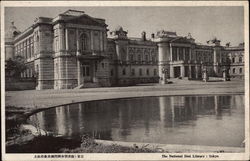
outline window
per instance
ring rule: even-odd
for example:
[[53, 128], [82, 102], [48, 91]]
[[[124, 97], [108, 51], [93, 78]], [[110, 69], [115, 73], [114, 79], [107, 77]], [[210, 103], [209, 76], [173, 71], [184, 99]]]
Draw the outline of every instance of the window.
[[141, 60], [141, 55], [139, 53], [138, 58], [139, 63]]
[[122, 75], [126, 75], [126, 70], [125, 67], [122, 71]]
[[172, 49], [172, 60], [175, 61], [177, 60], [177, 49], [178, 48], [174, 47]]
[[142, 76], [142, 70], [143, 69], [139, 68], [139, 75]]
[[233, 74], [235, 74], [235, 68], [233, 68]]
[[157, 69], [154, 69], [154, 76], [158, 75], [157, 74]]
[[240, 75], [242, 72], [242, 68], [240, 68], [239, 71]]
[[59, 49], [59, 43], [57, 38], [55, 41], [55, 51], [57, 52]]
[[87, 36], [84, 34], [82, 34], [80, 38], [80, 49], [83, 50], [87, 50], [88, 49], [87, 42]]
[[232, 63], [235, 63], [235, 58], [232, 58]]
[[82, 70], [83, 73], [83, 76], [90, 76], [90, 67], [87, 65], [83, 65], [82, 68], [83, 72]]
[[131, 62], [134, 61], [134, 58], [132, 54], [131, 53], [129, 58]]
[[146, 72], [147, 75], [149, 75], [149, 69], [147, 69]]
[[97, 63], [99, 62], [95, 61], [95, 72], [97, 72], [98, 67]]
[[131, 75], [134, 76], [135, 74], [135, 69], [133, 67], [131, 70]]
[[102, 67], [104, 70], [105, 66], [104, 63], [102, 63]]
[[113, 75], [113, 69], [111, 69], [110, 74], [112, 77]]
[[185, 60], [189, 60], [189, 48], [185, 48]]
[[58, 64], [57, 62], [55, 65], [55, 77], [58, 78], [59, 71]]
[[32, 43], [31, 45], [31, 57], [35, 56], [34, 55], [34, 47]]
[[39, 75], [39, 65], [37, 64], [36, 69], [37, 75], [37, 79]]
[[183, 48], [179, 48], [179, 60], [183, 60]]
[[155, 55], [152, 55], [152, 62], [155, 63], [156, 62], [156, 58]]
[[148, 55], [145, 55], [145, 61], [148, 62], [149, 60], [149, 59]]
[[242, 57], [239, 57], [239, 62], [242, 63]]
[[39, 42], [39, 35], [36, 36], [36, 41]]

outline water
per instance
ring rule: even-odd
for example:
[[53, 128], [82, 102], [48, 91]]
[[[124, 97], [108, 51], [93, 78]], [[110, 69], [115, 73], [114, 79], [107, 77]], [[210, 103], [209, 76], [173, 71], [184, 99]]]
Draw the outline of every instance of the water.
[[239, 147], [244, 139], [244, 95], [224, 95], [222, 96], [176, 96], [150, 97], [126, 99], [120, 99], [101, 101], [96, 101], [62, 106], [50, 109], [33, 115], [30, 119], [33, 123], [35, 122], [40, 128], [73, 138], [79, 138], [84, 134], [88, 134], [98, 139], [121, 141], [176, 144], [200, 145], [221, 146], [228, 146]]

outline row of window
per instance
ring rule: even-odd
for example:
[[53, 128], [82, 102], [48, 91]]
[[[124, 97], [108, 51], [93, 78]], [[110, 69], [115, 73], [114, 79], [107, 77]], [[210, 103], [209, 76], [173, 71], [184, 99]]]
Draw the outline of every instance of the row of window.
[[189, 57], [190, 49], [186, 47], [172, 47], [172, 60], [174, 61], [185, 60], [189, 60]]
[[131, 54], [129, 56], [129, 61], [133, 62], [134, 61], [143, 62], [141, 61], [150, 62], [148, 61], [156, 62], [157, 60], [155, 55], [154, 54], [150, 57], [147, 53], [144, 57], [144, 61], [141, 54], [138, 54], [136, 59], [135, 55]]
[[[130, 72], [131, 77], [132, 76], [135, 76], [136, 74], [136, 69], [132, 68]], [[140, 67], [138, 73], [139, 71], [139, 76], [143, 76], [144, 74], [143, 69], [141, 68]], [[145, 69], [145, 75], [149, 76], [150, 74], [150, 69], [146, 68], [148, 69]], [[127, 75], [127, 71], [126, 68], [123, 68], [122, 73], [122, 75], [125, 75], [123, 76]], [[159, 75], [157, 73], [157, 69], [154, 69], [153, 71], [153, 75], [155, 76]], [[113, 76], [114, 72], [113, 74], [113, 69], [111, 69], [111, 76]]]
[[20, 55], [26, 59], [28, 59], [32, 57], [33, 57], [34, 53], [34, 48], [33, 37], [29, 37], [27, 38], [23, 41], [16, 44], [14, 49], [15, 53], [15, 55]]
[[[236, 74], [236, 68], [233, 68], [232, 71], [233, 74]], [[242, 74], [243, 70], [242, 68], [239, 68], [239, 72], [238, 73]]]
[[[242, 57], [239, 57], [238, 62], [240, 63], [244, 62], [243, 61]], [[232, 63], [236, 63], [236, 60], [234, 56], [231, 60], [232, 60]]]
[[27, 69], [21, 73], [21, 78], [30, 78], [34, 77], [34, 70], [31, 68], [30, 70], [29, 68]]

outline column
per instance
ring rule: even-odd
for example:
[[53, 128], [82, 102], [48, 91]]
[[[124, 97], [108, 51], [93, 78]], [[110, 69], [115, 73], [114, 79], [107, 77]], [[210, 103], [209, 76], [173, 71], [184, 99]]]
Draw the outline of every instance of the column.
[[104, 32], [100, 31], [100, 51], [103, 51], [103, 33]]
[[170, 43], [170, 61], [173, 61], [172, 49], [172, 45]]
[[59, 50], [65, 50], [65, 29], [63, 25], [61, 23], [59, 26], [59, 34], [60, 48]]
[[174, 78], [174, 66], [172, 65], [170, 65], [170, 78]]
[[191, 52], [191, 46], [189, 49], [189, 59], [191, 62], [192, 58], [192, 52], [191, 54], [192, 50]]
[[217, 76], [218, 72], [218, 66], [217, 55], [218, 53], [216, 52], [218, 52], [216, 48], [214, 48], [214, 49], [213, 53], [214, 51], [213, 57], [214, 55], [213, 65], [215, 76]]
[[[80, 60], [76, 57], [77, 61], [76, 59], [77, 63], [77, 76], [78, 80], [77, 78], [78, 84], [78, 86], [82, 84], [81, 76], [82, 74], [81, 75], [82, 71], [81, 73], [82, 68], [81, 70], [81, 64]], [[77, 51], [77, 55], [80, 55], [80, 48], [79, 35], [79, 31], [80, 30], [76, 29], [76, 36], [77, 40], [76, 38]]]
[[166, 65], [168, 64], [166, 64], [168, 60], [167, 61], [168, 56], [167, 56], [169, 53], [169, 47], [167, 43], [159, 43], [158, 46], [159, 47], [158, 50], [158, 61], [159, 59], [158, 68], [159, 76], [160, 78], [159, 83], [164, 84], [165, 84], [165, 76], [163, 72], [163, 69], [167, 70], [166, 69]]
[[66, 41], [65, 39], [66, 43], [66, 50], [69, 50], [69, 44], [68, 35], [69, 37], [68, 33], [68, 29], [66, 27], [65, 32], [65, 37]]
[[106, 51], [107, 45], [107, 34], [105, 30], [103, 33], [103, 50]]
[[191, 65], [189, 63], [189, 74], [188, 72], [189, 79], [192, 79], [192, 74]]
[[77, 51], [77, 55], [80, 55], [80, 48], [79, 35], [79, 31], [80, 30], [76, 29], [76, 39]]
[[91, 46], [91, 50], [94, 50], [94, 37], [93, 30], [91, 30], [90, 33]]
[[78, 82], [78, 86], [82, 84], [83, 83], [82, 80], [82, 69], [80, 68], [82, 68], [80, 60], [78, 58], [77, 63], [77, 70]]
[[196, 71], [195, 76], [197, 80], [199, 77], [198, 73], [199, 73], [198, 65], [196, 63], [195, 68], [195, 73]]
[[185, 47], [183, 47], [182, 49], [183, 57], [184, 62], [186, 59]]
[[176, 56], [176, 60], [179, 61], [179, 49], [180, 48], [176, 47], [176, 53], [177, 51]]
[[181, 65], [181, 77], [183, 78], [185, 76], [185, 72], [184, 65]]

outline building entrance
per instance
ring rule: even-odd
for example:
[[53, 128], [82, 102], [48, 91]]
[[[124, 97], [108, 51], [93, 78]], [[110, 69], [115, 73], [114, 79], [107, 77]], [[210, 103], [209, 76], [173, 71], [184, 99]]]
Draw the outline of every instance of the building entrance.
[[180, 67], [174, 67], [174, 78], [180, 77]]
[[85, 83], [86, 82], [91, 82], [92, 81], [90, 73], [90, 65], [84, 65], [86, 64], [82, 65], [82, 75]]

